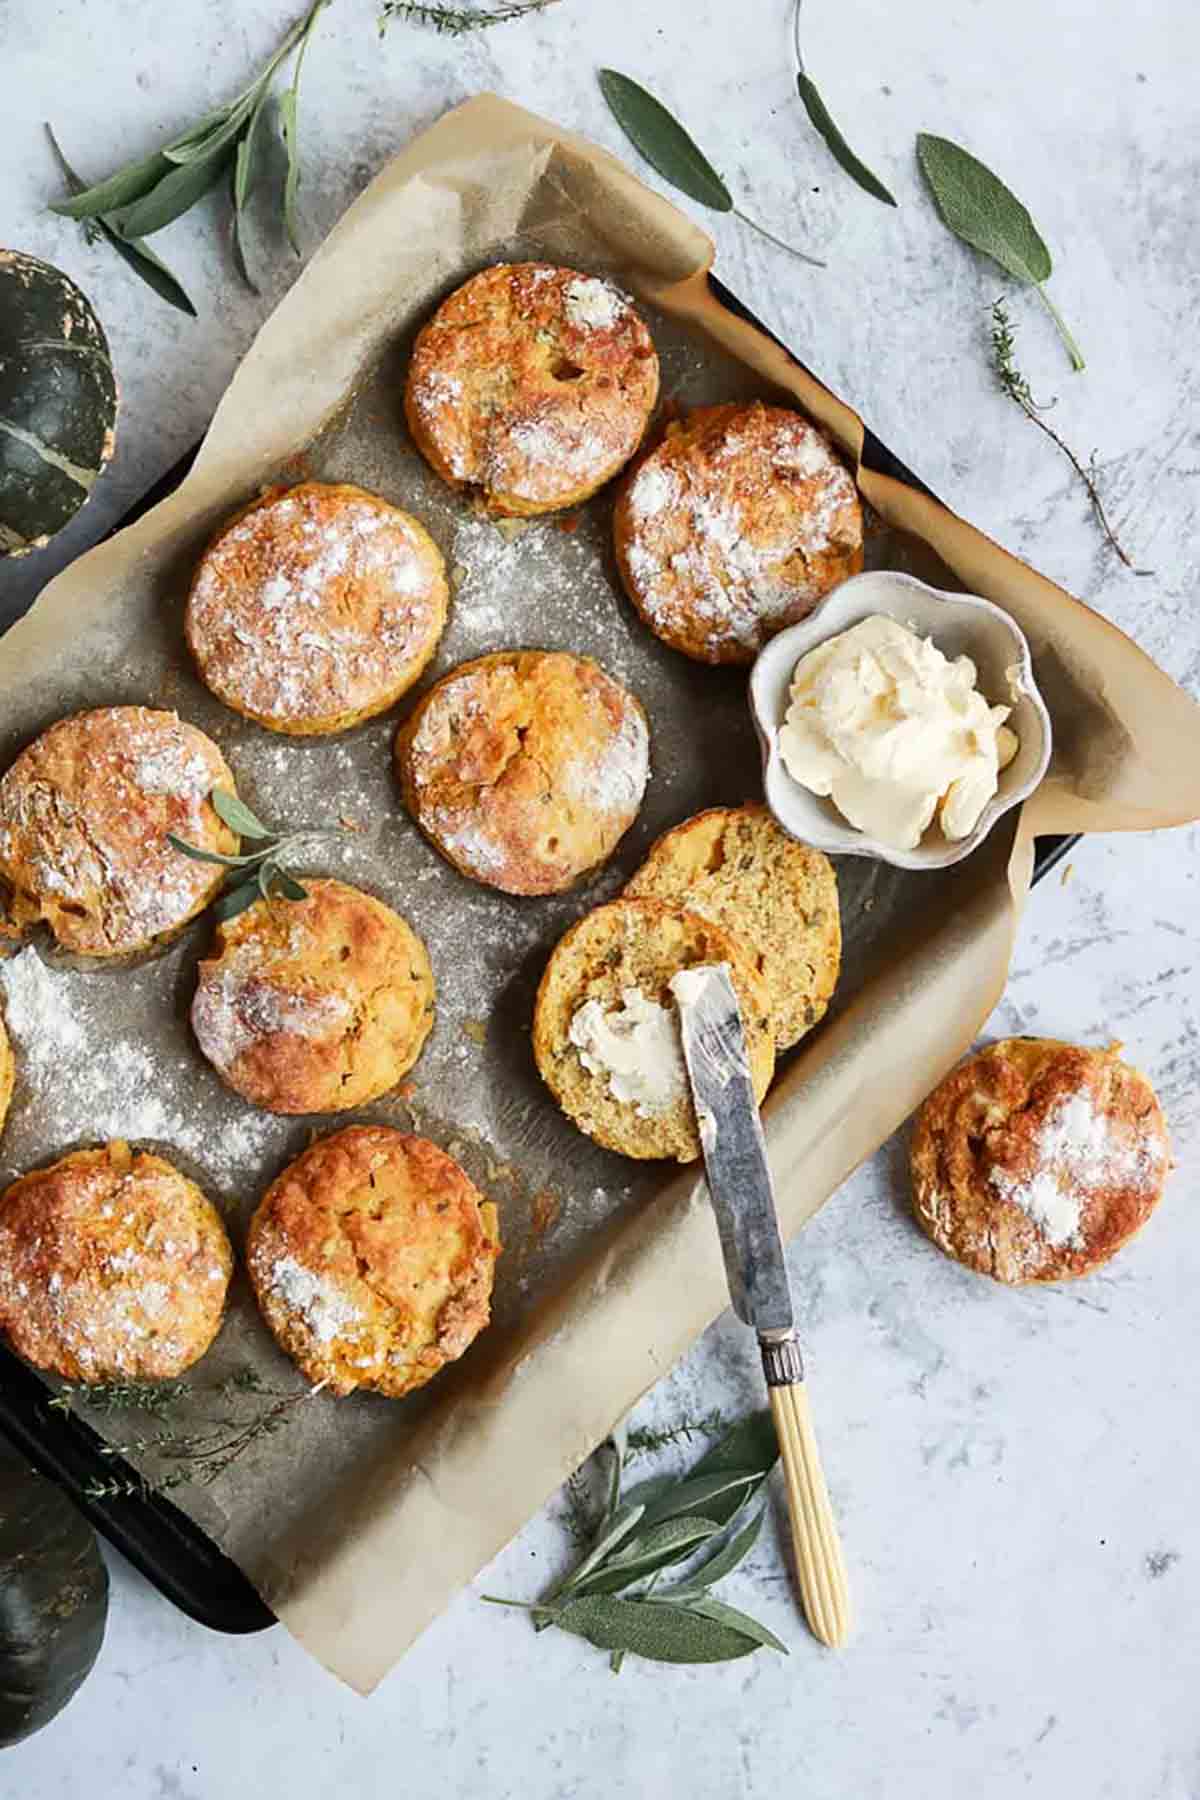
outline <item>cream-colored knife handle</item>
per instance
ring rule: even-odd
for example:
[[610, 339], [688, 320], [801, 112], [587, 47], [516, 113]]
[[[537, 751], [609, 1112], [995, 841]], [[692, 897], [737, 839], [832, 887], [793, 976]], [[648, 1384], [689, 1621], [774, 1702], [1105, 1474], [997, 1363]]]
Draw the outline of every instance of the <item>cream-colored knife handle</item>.
[[[784, 1355], [785, 1344], [763, 1345], [763, 1357], [769, 1385], [770, 1401], [784, 1469], [796, 1564], [806, 1616], [816, 1638], [830, 1647], [841, 1648], [848, 1640], [850, 1625], [848, 1592], [840, 1541], [828, 1495], [811, 1418], [807, 1389], [801, 1372], [795, 1379], [780, 1379], [793, 1359]], [[794, 1352], [794, 1366], [800, 1367], [794, 1340], [785, 1346]]]

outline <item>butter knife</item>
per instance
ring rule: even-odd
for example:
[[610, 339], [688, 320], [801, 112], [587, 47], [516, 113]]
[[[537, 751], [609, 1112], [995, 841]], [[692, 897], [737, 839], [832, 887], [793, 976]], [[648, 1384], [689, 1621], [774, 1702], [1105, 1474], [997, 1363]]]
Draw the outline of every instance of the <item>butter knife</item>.
[[757, 1332], [785, 1476], [796, 1565], [805, 1613], [814, 1636], [830, 1647], [844, 1646], [849, 1634], [849, 1606], [842, 1552], [816, 1444], [764, 1137], [753, 1087], [743, 1021], [727, 964], [684, 970], [671, 981], [711, 1197], [718, 1225], [734, 1312]]

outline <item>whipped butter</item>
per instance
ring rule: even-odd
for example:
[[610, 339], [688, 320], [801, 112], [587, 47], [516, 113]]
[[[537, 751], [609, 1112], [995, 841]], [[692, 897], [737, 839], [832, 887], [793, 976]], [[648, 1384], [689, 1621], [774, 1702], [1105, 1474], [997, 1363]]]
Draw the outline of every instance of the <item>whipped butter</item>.
[[575, 1011], [567, 1035], [588, 1072], [606, 1078], [614, 1099], [634, 1106], [639, 1117], [647, 1118], [667, 1112], [686, 1091], [686, 1076], [676, 1011], [648, 998], [636, 985], [622, 989], [622, 1006], [608, 1009], [597, 999], [588, 1000]]
[[1011, 708], [990, 705], [976, 687], [976, 667], [966, 655], [950, 661], [933, 643], [888, 616], [875, 614], [802, 656], [793, 673], [789, 706], [779, 736], [779, 751], [790, 775], [813, 794], [830, 797], [848, 823], [893, 849], [914, 850], [937, 812], [944, 837], [955, 841], [969, 835], [998, 786], [998, 774], [1017, 751], [1017, 737], [1004, 725]]

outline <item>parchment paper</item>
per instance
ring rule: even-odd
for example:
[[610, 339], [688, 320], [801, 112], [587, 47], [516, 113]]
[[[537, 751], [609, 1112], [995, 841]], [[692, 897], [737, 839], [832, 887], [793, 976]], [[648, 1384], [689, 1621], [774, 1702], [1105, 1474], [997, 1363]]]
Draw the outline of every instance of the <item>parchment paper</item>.
[[[479, 1569], [727, 1303], [716, 1233], [697, 1174], [620, 1162], [573, 1131], [540, 1088], [528, 1045], [531, 998], [547, 953], [569, 921], [618, 889], [658, 830], [704, 805], [758, 794], [757, 762], [741, 674], [697, 668], [644, 633], [616, 586], [603, 496], [574, 520], [536, 522], [509, 538], [446, 492], [407, 443], [400, 404], [408, 343], [433, 303], [479, 265], [533, 255], [613, 274], [645, 302], [673, 401], [789, 394], [827, 427], [858, 466], [864, 438], [859, 419], [760, 331], [717, 304], [708, 286], [709, 240], [608, 155], [488, 95], [452, 112], [395, 158], [353, 206], [260, 334], [226, 393], [192, 472], [174, 497], [61, 575], [0, 644], [0, 763], [64, 711], [122, 700], [173, 706], [221, 742], [246, 796], [270, 821], [352, 820], [355, 828], [314, 855], [312, 866], [355, 880], [398, 907], [427, 940], [439, 988], [437, 1028], [404, 1096], [328, 1122], [271, 1120], [229, 1095], [189, 1042], [185, 1018], [206, 926], [137, 970], [50, 971], [64, 1014], [76, 1023], [77, 1079], [46, 1079], [34, 1046], [18, 1046], [18, 1091], [0, 1153], [3, 1177], [97, 1138], [122, 1134], [161, 1146], [222, 1200], [236, 1240], [268, 1179], [320, 1128], [372, 1116], [426, 1131], [458, 1156], [499, 1205], [504, 1239], [493, 1325], [458, 1366], [406, 1402], [312, 1399], [214, 1485], [174, 1495], [246, 1569], [294, 1633], [339, 1676], [367, 1692], [457, 1589]], [[638, 692], [650, 712], [655, 776], [643, 815], [609, 868], [582, 890], [546, 901], [505, 900], [454, 875], [405, 819], [390, 777], [391, 716], [335, 740], [285, 741], [225, 712], [193, 678], [180, 631], [188, 572], [209, 530], [265, 481], [308, 476], [357, 481], [410, 508], [431, 527], [455, 576], [451, 623], [430, 677], [483, 650], [530, 643], [589, 652]], [[859, 466], [859, 485], [883, 522], [869, 559], [988, 596], [1021, 620], [1056, 727], [1056, 759], [1039, 795], [957, 871], [910, 876], [855, 858], [838, 868], [846, 941], [842, 982], [829, 1018], [784, 1068], [763, 1111], [786, 1229], [793, 1232], [899, 1123], [968, 1044], [1003, 986], [1017, 911], [1027, 888], [1034, 832], [1166, 826], [1200, 814], [1200, 711], [1120, 633], [914, 488]], [[196, 1417], [223, 1371], [248, 1361], [277, 1389], [298, 1383], [239, 1287], [219, 1343], [196, 1371]]]

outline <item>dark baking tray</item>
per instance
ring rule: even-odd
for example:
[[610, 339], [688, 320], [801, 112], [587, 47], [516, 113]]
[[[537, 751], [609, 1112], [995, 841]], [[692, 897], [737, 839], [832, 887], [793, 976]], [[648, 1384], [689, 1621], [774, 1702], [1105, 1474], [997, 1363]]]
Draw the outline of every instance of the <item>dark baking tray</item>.
[[[100, 1435], [76, 1415], [51, 1408], [52, 1390], [8, 1349], [0, 1345], [0, 1432], [44, 1475], [60, 1484], [94, 1525], [180, 1610], [211, 1629], [233, 1634], [256, 1632], [276, 1623], [274, 1615], [239, 1568], [187, 1515], [165, 1497], [142, 1489], [117, 1499], [89, 1499], [86, 1488], [96, 1480], [126, 1479], [137, 1488], [137, 1471], [120, 1456], [109, 1454]], [[867, 428], [861, 457], [864, 465], [934, 497], [931, 490]], [[198, 451], [195, 445], [134, 504], [113, 531], [134, 522], [179, 485]], [[770, 337], [800, 367], [808, 369], [719, 279], [710, 274], [709, 285], [717, 302]], [[1058, 836], [1037, 839], [1033, 882], [1038, 882], [1065, 856], [1078, 837]]]

